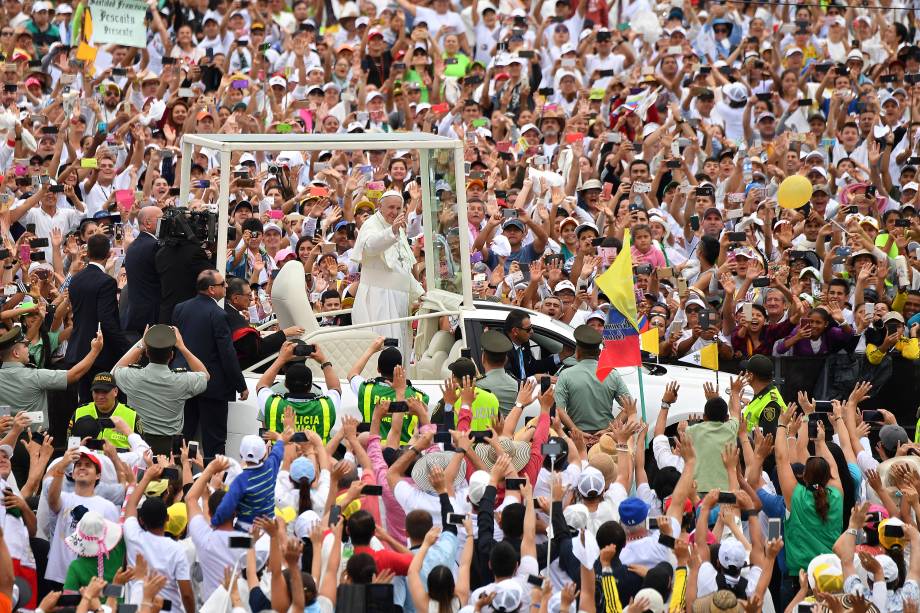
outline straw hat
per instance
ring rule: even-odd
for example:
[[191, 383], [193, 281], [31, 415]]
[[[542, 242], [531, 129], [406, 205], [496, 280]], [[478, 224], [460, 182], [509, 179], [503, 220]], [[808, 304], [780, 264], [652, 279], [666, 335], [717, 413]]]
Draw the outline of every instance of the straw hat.
[[[517, 473], [526, 466], [530, 459], [530, 450], [531, 446], [529, 442], [511, 440], [511, 438], [502, 436], [498, 440], [498, 446], [506, 453], [510, 456], [512, 466]], [[482, 443], [474, 446], [474, 451], [486, 466], [489, 470], [493, 467], [498, 458], [496, 450], [490, 445]]]
[[[418, 489], [426, 493], [437, 496], [437, 494], [430, 481], [430, 474], [432, 469], [436, 466], [442, 469], [446, 469], [450, 462], [454, 454], [452, 452], [436, 451], [423, 454], [414, 464], [411, 475]], [[462, 487], [466, 473], [465, 460], [462, 460], [460, 469], [454, 479], [454, 489]]]

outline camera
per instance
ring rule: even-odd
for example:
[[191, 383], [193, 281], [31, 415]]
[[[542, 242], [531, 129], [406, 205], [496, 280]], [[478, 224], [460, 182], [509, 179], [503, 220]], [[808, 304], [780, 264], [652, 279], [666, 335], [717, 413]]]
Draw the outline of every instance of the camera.
[[183, 208], [172, 207], [165, 210], [163, 215], [158, 221], [156, 234], [162, 245], [167, 241], [194, 240], [200, 242], [214, 242], [217, 238], [217, 230], [218, 218], [216, 212], [206, 211], [189, 211]]

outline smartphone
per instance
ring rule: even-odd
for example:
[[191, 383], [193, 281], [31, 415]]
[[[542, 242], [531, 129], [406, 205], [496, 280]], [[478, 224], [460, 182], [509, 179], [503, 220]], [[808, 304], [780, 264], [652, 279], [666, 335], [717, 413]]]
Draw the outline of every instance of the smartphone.
[[743, 232], [728, 232], [728, 240], [731, 242], [747, 242], [747, 237], [746, 233], [742, 231]]
[[447, 523], [451, 525], [459, 526], [463, 525], [466, 518], [466, 515], [458, 513], [449, 513], [447, 516]]
[[389, 413], [404, 413], [408, 411], [408, 406], [406, 401], [391, 401], [389, 407]]
[[26, 223], [26, 232], [34, 235], [36, 230], [36, 224], [32, 223], [28, 223], [27, 225]]
[[832, 413], [832, 405], [831, 401], [827, 400], [814, 400], [815, 412], [822, 413]]
[[892, 538], [904, 538], [904, 530], [902, 526], [890, 525], [886, 525], [884, 528], [884, 536]]
[[542, 588], [544, 582], [543, 578], [538, 575], [528, 575], [527, 580], [528, 584], [532, 585], [534, 587], [538, 588]]
[[513, 491], [519, 491], [524, 484], [525, 484], [526, 480], [522, 478], [506, 478], [505, 480], [506, 490]]
[[248, 549], [252, 544], [252, 538], [249, 536], [231, 536], [229, 539], [229, 547], [232, 548]]
[[341, 512], [341, 505], [335, 505], [330, 509], [329, 522], [329, 526], [334, 526], [338, 523]]
[[737, 504], [737, 499], [735, 494], [731, 492], [720, 492], [717, 503], [722, 504]]
[[308, 437], [307, 437], [306, 433], [301, 431], [302, 432], [296, 432], [290, 437], [290, 442], [295, 443], [304, 443], [308, 441]]
[[386, 347], [398, 347], [399, 345], [399, 339], [395, 338], [386, 338], [384, 341], [383, 346]]
[[199, 443], [195, 441], [189, 441], [188, 444], [188, 455], [189, 459], [196, 459], [198, 455], [199, 447]]
[[87, 441], [86, 446], [87, 448], [92, 450], [99, 451], [103, 450], [104, 446], [104, 441], [100, 439], [91, 439]]
[[29, 244], [31, 248], [35, 249], [40, 248], [45, 248], [49, 246], [49, 242], [47, 238], [37, 238], [29, 240]]
[[361, 495], [374, 496], [382, 496], [383, 490], [382, 486], [378, 485], [364, 485], [361, 491]]
[[704, 330], [708, 329], [712, 324], [711, 316], [711, 312], [707, 310], [699, 312], [698, 322], [699, 320], [699, 326]]
[[689, 218], [691, 228], [694, 232], [699, 231], [700, 227], [700, 220], [698, 215], [694, 215]]
[[178, 480], [180, 477], [180, 473], [178, 468], [164, 468], [162, 474], [162, 478], [169, 480]]
[[545, 375], [540, 377], [540, 389], [541, 395], [546, 393], [550, 389], [551, 385], [551, 377]]
[[646, 517], [646, 528], [650, 531], [654, 530], [658, 530], [658, 522], [657, 518], [653, 517]]
[[72, 436], [68, 438], [68, 449], [73, 449], [77, 448], [81, 446], [81, 438]]
[[515, 209], [504, 208], [506, 209], [502, 209], [502, 219], [517, 219], [519, 215], [518, 211]]
[[489, 430], [479, 430], [477, 431], [469, 431], [469, 437], [473, 440], [479, 442], [484, 442], [485, 438], [489, 438], [492, 436], [492, 432]]
[[769, 518], [768, 521], [767, 532], [767, 536], [768, 540], [775, 540], [780, 538], [781, 534], [782, 520], [779, 518]]
[[561, 455], [563, 450], [561, 444], [557, 441], [553, 441], [545, 443], [541, 446], [541, 453], [545, 456], [557, 456]]
[[864, 422], [881, 422], [885, 420], [881, 411], [875, 410], [863, 410], [861, 413]]
[[758, 277], [753, 280], [752, 285], [754, 287], [761, 288], [765, 287], [769, 287], [770, 283], [770, 277]]
[[111, 597], [119, 599], [123, 598], [124, 594], [124, 585], [107, 584], [104, 588], [101, 594], [106, 597]]
[[554, 93], [554, 89], [551, 87], [544, 87], [538, 89], [538, 93], [543, 96], [545, 97], [552, 96]]
[[75, 607], [79, 605], [82, 598], [81, 594], [62, 594], [57, 601], [58, 608], [69, 607]]

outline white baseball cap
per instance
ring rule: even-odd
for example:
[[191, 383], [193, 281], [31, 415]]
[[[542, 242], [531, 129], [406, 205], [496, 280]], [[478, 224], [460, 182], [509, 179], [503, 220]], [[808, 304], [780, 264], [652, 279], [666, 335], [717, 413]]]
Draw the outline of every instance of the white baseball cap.
[[259, 463], [263, 460], [266, 453], [266, 446], [264, 441], [257, 435], [245, 435], [242, 439], [240, 445], [240, 456], [243, 461], [251, 463]]

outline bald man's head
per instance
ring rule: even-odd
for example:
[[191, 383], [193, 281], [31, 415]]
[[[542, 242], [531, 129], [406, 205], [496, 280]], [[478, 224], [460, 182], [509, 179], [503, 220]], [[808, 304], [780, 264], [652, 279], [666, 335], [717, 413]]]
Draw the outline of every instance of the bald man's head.
[[138, 214], [138, 224], [141, 230], [153, 234], [155, 233], [159, 217], [162, 217], [162, 210], [156, 206], [146, 206], [141, 209]]

